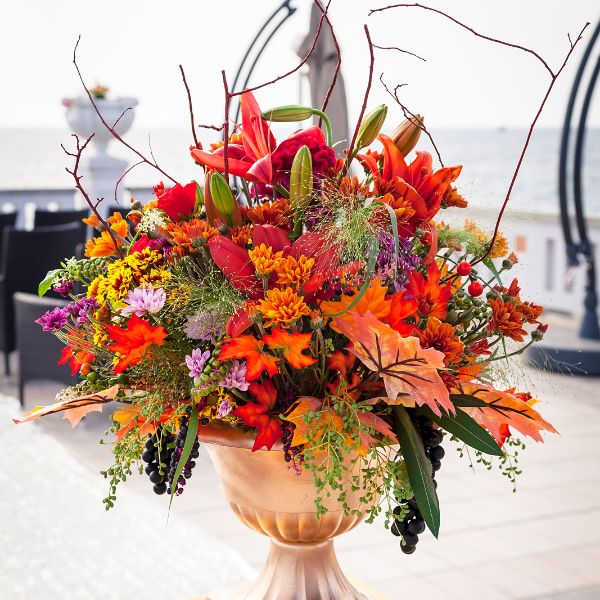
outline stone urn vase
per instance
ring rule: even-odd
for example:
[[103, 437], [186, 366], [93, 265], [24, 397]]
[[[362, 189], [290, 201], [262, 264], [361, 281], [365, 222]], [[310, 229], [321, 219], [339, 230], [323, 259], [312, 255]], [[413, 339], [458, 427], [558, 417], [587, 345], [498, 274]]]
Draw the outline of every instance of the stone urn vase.
[[[284, 460], [280, 446], [269, 451], [263, 450], [252, 452], [253, 436], [240, 430], [220, 425], [207, 425], [199, 429], [199, 440], [204, 443], [218, 474], [225, 497], [238, 518], [248, 527], [270, 538], [271, 544], [268, 559], [257, 580], [245, 589], [219, 593], [208, 596], [207, 600], [367, 600], [375, 598], [356, 589], [343, 574], [335, 556], [333, 538], [354, 528], [362, 521], [362, 517], [345, 514], [332, 495], [322, 501], [330, 510], [318, 519], [315, 512], [316, 491], [311, 473], [304, 470], [297, 476]], [[347, 502], [351, 508], [359, 508], [359, 498], [365, 491], [348, 492]]]
[[[84, 139], [94, 134], [92, 143], [98, 155], [107, 155], [107, 147], [113, 136], [103, 124], [89, 98], [85, 95], [74, 98], [66, 98], [62, 100], [66, 110], [66, 118], [69, 125], [76, 134]], [[100, 98], [93, 100], [106, 123], [113, 127], [118, 135], [123, 135], [131, 128], [135, 115], [134, 108], [138, 103], [137, 99], [130, 97], [113, 99], [107, 98]]]
[[[123, 196], [124, 184], [121, 179], [129, 165], [129, 161], [107, 154], [108, 145], [114, 138], [111, 132], [103, 124], [89, 98], [85, 95], [70, 99], [64, 99], [63, 104], [66, 109], [66, 118], [70, 127], [83, 141], [93, 134], [92, 144], [96, 153], [89, 156], [83, 155], [82, 168], [86, 184], [86, 190], [92, 199], [105, 199], [99, 206], [100, 213], [107, 215], [109, 205], [120, 204]], [[118, 135], [122, 136], [130, 129], [135, 115], [134, 108], [138, 103], [137, 99], [130, 97], [121, 98], [98, 98], [93, 100], [106, 123], [113, 128]], [[86, 204], [82, 197], [76, 196], [76, 206], [81, 207]]]

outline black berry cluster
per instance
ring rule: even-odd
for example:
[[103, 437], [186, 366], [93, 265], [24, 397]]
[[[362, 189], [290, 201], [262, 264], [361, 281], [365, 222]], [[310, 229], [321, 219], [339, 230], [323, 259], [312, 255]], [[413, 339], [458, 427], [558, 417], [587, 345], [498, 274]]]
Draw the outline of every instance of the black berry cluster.
[[149, 434], [145, 445], [145, 449], [142, 455], [142, 459], [146, 464], [145, 471], [153, 485], [153, 489], [156, 494], [164, 494], [168, 488], [165, 482], [167, 478], [167, 469], [172, 455], [174, 451], [175, 436], [167, 432], [163, 431], [159, 445], [157, 434]]
[[195, 460], [199, 455], [199, 442], [196, 438], [189, 458], [186, 462], [177, 482], [174, 482], [177, 469], [180, 461], [188, 430], [189, 416], [181, 417], [179, 431], [176, 438], [174, 451], [170, 460], [170, 469], [168, 475], [168, 488], [169, 494], [181, 495], [183, 493], [186, 482], [192, 475], [192, 470], [196, 464]]
[[[425, 531], [425, 522], [419, 509], [416, 500], [412, 498], [399, 504], [394, 510], [394, 515], [397, 517], [391, 527], [391, 531], [393, 535], [402, 537], [401, 548], [404, 554], [411, 554], [416, 550], [416, 546], [419, 540], [419, 535]], [[435, 479], [435, 474], [440, 468], [445, 452], [441, 444], [443, 437], [443, 431], [435, 429], [432, 421], [421, 415], [417, 415], [412, 418], [413, 423], [423, 442], [425, 453], [432, 465], [432, 475], [434, 485], [437, 489], [437, 483]]]

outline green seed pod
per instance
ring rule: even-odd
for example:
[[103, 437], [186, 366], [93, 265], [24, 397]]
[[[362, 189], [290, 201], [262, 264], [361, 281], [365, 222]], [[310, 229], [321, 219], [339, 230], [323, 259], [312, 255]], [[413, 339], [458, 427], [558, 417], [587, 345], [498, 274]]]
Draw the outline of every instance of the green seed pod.
[[275, 122], [297, 122], [306, 120], [312, 117], [313, 113], [313, 109], [310, 107], [295, 105], [285, 105], [268, 110], [260, 114], [263, 120]]
[[376, 138], [383, 126], [387, 113], [387, 106], [382, 104], [364, 117], [360, 125], [353, 151], [357, 151], [370, 145]]
[[239, 207], [234, 197], [229, 185], [223, 176], [218, 171], [212, 174], [210, 181], [210, 191], [213, 202], [217, 210], [229, 225], [232, 227], [241, 222]]
[[301, 234], [302, 222], [304, 212], [309, 203], [312, 194], [313, 186], [312, 157], [308, 148], [305, 144], [297, 152], [293, 161], [290, 173], [290, 206], [294, 214], [294, 232], [297, 237]]

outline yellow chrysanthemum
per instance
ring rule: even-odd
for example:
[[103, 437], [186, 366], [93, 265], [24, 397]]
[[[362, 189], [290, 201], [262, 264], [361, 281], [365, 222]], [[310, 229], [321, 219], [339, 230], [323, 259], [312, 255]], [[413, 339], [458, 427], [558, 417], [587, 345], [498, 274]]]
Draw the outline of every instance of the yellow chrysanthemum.
[[281, 251], [277, 252], [273, 252], [273, 248], [262, 243], [248, 252], [249, 257], [255, 268], [258, 275], [263, 276], [268, 276], [271, 272], [277, 268], [283, 259], [283, 254]]
[[[506, 237], [499, 231], [493, 245], [488, 255], [491, 258], [499, 258], [508, 254], [508, 243]], [[477, 243], [484, 247], [490, 240], [490, 236], [480, 229], [477, 226], [472, 220], [465, 220], [464, 225], [466, 231], [468, 231], [475, 236]]]
[[310, 314], [310, 310], [303, 299], [292, 287], [288, 287], [282, 290], [276, 288], [268, 291], [265, 300], [259, 300], [259, 309], [262, 314], [266, 327], [277, 326], [287, 327], [292, 322], [299, 318]]
[[293, 256], [289, 256], [285, 259], [281, 261], [275, 269], [278, 277], [277, 282], [278, 284], [295, 286], [299, 288], [309, 279], [312, 268], [315, 262], [314, 258], [308, 258], [302, 254], [297, 260]]

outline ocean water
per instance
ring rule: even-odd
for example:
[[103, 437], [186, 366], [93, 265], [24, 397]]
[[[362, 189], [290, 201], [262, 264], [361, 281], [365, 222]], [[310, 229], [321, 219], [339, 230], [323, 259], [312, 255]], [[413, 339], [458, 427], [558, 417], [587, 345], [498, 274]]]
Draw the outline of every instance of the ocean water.
[[[499, 207], [504, 197], [527, 132], [523, 129], [438, 129], [432, 133], [446, 165], [464, 165], [458, 187], [473, 207]], [[73, 142], [67, 129], [0, 129], [0, 189], [64, 188], [73, 185], [70, 177], [64, 170], [71, 160], [61, 151], [60, 144], [69, 145]], [[539, 129], [534, 134], [511, 199], [511, 208], [539, 212], [556, 212], [558, 208], [557, 177], [560, 129]], [[149, 154], [149, 138], [156, 159], [163, 169], [180, 181], [198, 178], [199, 170], [189, 156], [190, 135], [187, 131], [169, 130], [157, 130], [149, 134], [138, 129], [130, 132], [126, 138], [144, 153]], [[600, 214], [600, 129], [589, 129], [586, 140], [584, 190], [584, 198], [588, 214]], [[131, 172], [125, 182], [132, 187], [150, 187], [161, 179], [160, 174], [143, 165]], [[126, 157], [135, 163], [135, 158], [114, 141], [109, 150], [116, 155]], [[418, 147], [431, 150], [428, 138], [423, 137]]]

